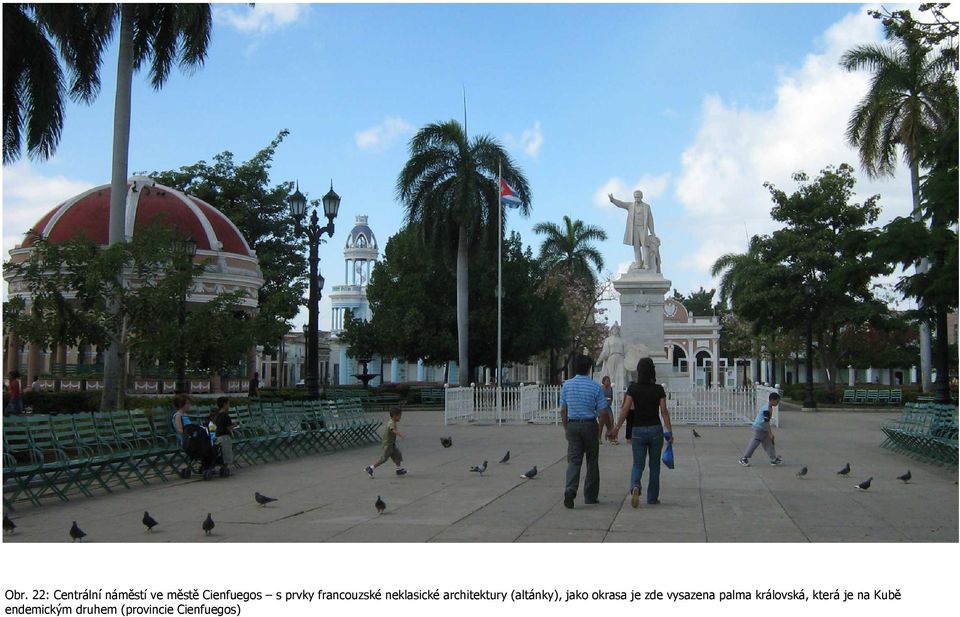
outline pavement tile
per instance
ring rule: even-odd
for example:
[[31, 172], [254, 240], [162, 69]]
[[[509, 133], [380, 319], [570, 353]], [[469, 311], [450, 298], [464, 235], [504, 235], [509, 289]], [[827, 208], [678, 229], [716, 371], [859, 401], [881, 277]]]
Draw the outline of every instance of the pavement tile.
[[[244, 468], [229, 478], [175, 480], [37, 507], [21, 504], [11, 515], [18, 526], [17, 534], [4, 536], [3, 542], [69, 542], [68, 527], [74, 519], [89, 534], [84, 542], [831, 542], [958, 542], [958, 504], [957, 471], [923, 463], [878, 447], [883, 438], [879, 427], [897, 413], [783, 411], [776, 444], [786, 464], [771, 468], [760, 453], [746, 469], [736, 462], [749, 436], [749, 428], [698, 426], [699, 440], [685, 427], [675, 427], [676, 469], [662, 469], [660, 505], [646, 505], [647, 475], [645, 471], [640, 508], [632, 509], [628, 498], [632, 452], [629, 442], [600, 447], [601, 504], [585, 506], [581, 489], [572, 511], [562, 507], [566, 446], [559, 426], [474, 424], [443, 426], [441, 413], [414, 411], [403, 415], [402, 427], [409, 437], [399, 442], [409, 474], [399, 478], [388, 463], [370, 480], [362, 469], [380, 455], [377, 445]], [[147, 509], [161, 524], [148, 534], [139, 520]], [[205, 536], [199, 526], [209, 511], [217, 524], [213, 536]], [[263, 509], [252, 500], [255, 490], [279, 499]], [[490, 467], [482, 477], [467, 470], [486, 459]], [[870, 491], [857, 491], [852, 484], [873, 475]], [[379, 495], [387, 504], [386, 515], [377, 515], [373, 503]], [[536, 464], [539, 476], [527, 481], [518, 476]], [[894, 479], [910, 468], [914, 480], [906, 485]], [[849, 478], [834, 473], [848, 461], [853, 468]], [[439, 437], [453, 437], [453, 448], [441, 448]], [[510, 464], [496, 464], [508, 448], [511, 452]], [[802, 465], [810, 470], [804, 479], [795, 476]]]

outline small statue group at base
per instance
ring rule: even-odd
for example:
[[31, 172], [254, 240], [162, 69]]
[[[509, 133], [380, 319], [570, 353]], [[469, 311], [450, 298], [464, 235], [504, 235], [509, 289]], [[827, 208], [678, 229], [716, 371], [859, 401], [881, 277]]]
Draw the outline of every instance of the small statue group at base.
[[642, 343], [631, 345], [625, 344], [621, 336], [621, 328], [616, 321], [610, 329], [610, 333], [604, 341], [602, 349], [598, 358], [598, 364], [602, 364], [601, 370], [598, 379], [602, 382], [603, 377], [610, 377], [612, 383], [616, 388], [625, 389], [635, 375], [636, 367], [641, 358], [650, 356], [650, 350]]

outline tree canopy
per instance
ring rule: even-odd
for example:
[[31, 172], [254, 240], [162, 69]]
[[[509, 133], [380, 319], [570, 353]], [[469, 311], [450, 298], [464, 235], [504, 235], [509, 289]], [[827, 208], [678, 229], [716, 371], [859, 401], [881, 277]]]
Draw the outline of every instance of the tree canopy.
[[[100, 88], [99, 70], [103, 51], [111, 37], [117, 10], [114, 4], [63, 4], [3, 3], [3, 161], [5, 165], [18, 161], [24, 144], [31, 158], [45, 160], [54, 155], [62, 133], [66, 96], [77, 102], [90, 103], [96, 98]], [[69, 86], [65, 81], [60, 64], [61, 57], [69, 72]]]
[[[416, 226], [407, 226], [388, 240], [383, 258], [374, 268], [367, 294], [373, 315], [372, 331], [376, 333], [376, 352], [385, 357], [397, 357], [412, 363], [422, 358], [427, 363], [440, 363], [458, 359], [455, 314], [452, 301], [456, 292], [456, 282], [451, 260], [438, 258], [424, 249]], [[563, 314], [557, 309], [560, 299], [556, 292], [544, 284], [544, 275], [528, 246], [525, 250], [518, 234], [513, 233], [503, 242], [503, 359], [505, 363], [523, 362], [548, 349], [556, 338], [565, 336], [567, 325]], [[469, 289], [471, 304], [470, 366], [496, 366], [497, 325], [496, 287], [497, 263], [495, 250], [479, 250], [474, 253], [471, 268], [474, 272]], [[350, 330], [360, 324], [350, 323]]]
[[151, 177], [163, 184], [203, 199], [225, 214], [238, 228], [256, 254], [265, 283], [258, 294], [259, 309], [253, 323], [257, 343], [271, 350], [291, 327], [287, 323], [298, 314], [306, 288], [305, 240], [295, 234], [294, 222], [289, 213], [287, 199], [293, 188], [293, 182], [270, 183], [270, 171], [276, 151], [290, 131], [282, 130], [270, 143], [246, 162], [236, 163], [231, 152], [225, 151], [213, 156], [213, 164], [202, 161], [174, 170], [150, 173]]
[[861, 204], [849, 203], [854, 193], [855, 180], [851, 166], [826, 167], [813, 181], [801, 171], [793, 175], [799, 189], [789, 194], [767, 182], [773, 205], [771, 216], [784, 225], [770, 235], [753, 236], [747, 254], [722, 256], [713, 266], [713, 275], [721, 275], [721, 297], [731, 299], [734, 312], [741, 318], [753, 324], [754, 332], [772, 334], [780, 329], [796, 333], [812, 318], [822, 365], [829, 369], [831, 385], [836, 377], [838, 338], [845, 324], [867, 322], [887, 312], [885, 306], [873, 293], [873, 278], [892, 271], [892, 267], [873, 253], [878, 230], [871, 226], [879, 215], [878, 196], [869, 197]]
[[533, 232], [545, 236], [540, 248], [539, 258], [544, 268], [551, 272], [567, 271], [575, 276], [579, 276], [595, 284], [597, 277], [596, 273], [602, 271], [604, 264], [603, 257], [593, 242], [607, 240], [607, 233], [597, 226], [587, 225], [581, 220], [572, 220], [569, 216], [563, 215], [563, 227], [551, 222], [541, 222], [534, 227]]

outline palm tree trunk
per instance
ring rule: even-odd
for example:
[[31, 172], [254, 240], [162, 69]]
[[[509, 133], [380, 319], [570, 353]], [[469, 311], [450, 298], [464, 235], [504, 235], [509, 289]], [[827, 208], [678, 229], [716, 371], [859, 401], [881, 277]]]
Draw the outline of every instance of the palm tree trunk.
[[[113, 155], [108, 241], [110, 245], [125, 241], [125, 212], [131, 105], [133, 62], [133, 48], [132, 31], [134, 6], [129, 4], [120, 4], [121, 13], [114, 122]], [[124, 351], [120, 332], [111, 332], [111, 339], [104, 355], [104, 377], [101, 410], [108, 411], [122, 406], [124, 389], [122, 381], [122, 370]], [[115, 301], [111, 301], [109, 309], [114, 315], [119, 309]]]
[[[932, 354], [929, 322], [921, 321], [919, 329], [920, 360], [921, 370], [921, 384], [923, 392], [929, 392], [931, 388], [930, 380], [932, 359]], [[913, 206], [912, 218], [916, 221], [922, 221], [920, 205], [919, 163], [914, 160], [910, 165]], [[924, 257], [916, 267], [916, 273], [926, 273], [929, 268], [929, 261]]]
[[[936, 307], [936, 331], [937, 335], [936, 342], [935, 364], [937, 377], [934, 387], [936, 399], [939, 403], [947, 404], [951, 402], [949, 383], [949, 371], [950, 357], [948, 337], [948, 307], [943, 303], [938, 303]], [[942, 271], [945, 267], [945, 249], [941, 248], [934, 252], [935, 263], [938, 270]]]
[[465, 387], [470, 385], [470, 370], [468, 348], [469, 320], [468, 288], [468, 247], [469, 239], [465, 225], [460, 225], [458, 235], [457, 266], [456, 276], [457, 284], [457, 296], [456, 300], [457, 308], [458, 351], [459, 365], [459, 385]]

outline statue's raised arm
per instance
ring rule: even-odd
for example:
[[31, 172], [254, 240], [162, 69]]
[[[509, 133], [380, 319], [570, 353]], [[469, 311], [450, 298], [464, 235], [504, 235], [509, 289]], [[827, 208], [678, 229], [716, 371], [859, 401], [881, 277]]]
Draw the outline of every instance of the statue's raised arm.
[[627, 209], [629, 210], [633, 205], [633, 202], [624, 202], [616, 199], [612, 193], [608, 194], [610, 202], [620, 208]]

